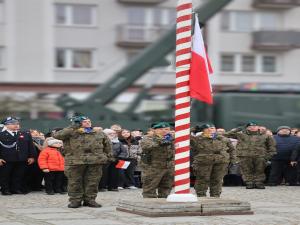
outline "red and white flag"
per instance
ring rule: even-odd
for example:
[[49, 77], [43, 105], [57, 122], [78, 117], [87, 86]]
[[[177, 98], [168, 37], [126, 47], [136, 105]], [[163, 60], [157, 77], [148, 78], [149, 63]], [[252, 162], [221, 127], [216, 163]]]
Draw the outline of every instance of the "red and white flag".
[[129, 161], [119, 160], [115, 167], [119, 169], [127, 169], [130, 164], [130, 162]]
[[209, 74], [213, 73], [206, 51], [199, 23], [197, 16], [196, 16], [192, 48], [191, 70], [190, 71], [190, 96], [201, 101], [209, 104], [213, 104], [212, 91], [209, 79]]

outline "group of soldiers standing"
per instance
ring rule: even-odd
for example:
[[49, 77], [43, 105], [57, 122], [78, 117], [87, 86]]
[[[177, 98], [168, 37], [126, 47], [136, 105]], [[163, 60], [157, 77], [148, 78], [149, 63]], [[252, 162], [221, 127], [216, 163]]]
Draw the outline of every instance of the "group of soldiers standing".
[[[270, 135], [260, 132], [258, 124], [251, 122], [242, 129], [234, 129], [219, 135], [214, 124], [205, 124], [198, 126], [191, 138], [191, 161], [193, 172], [196, 177], [195, 188], [198, 197], [205, 197], [208, 189], [211, 197], [220, 197], [222, 190], [222, 182], [229, 166], [240, 165], [243, 178], [247, 189], [264, 189], [265, 171], [266, 164], [276, 152], [276, 145], [274, 139]], [[98, 185], [101, 178], [103, 164], [110, 162], [117, 162], [112, 153], [112, 143], [106, 134], [100, 129], [93, 127], [90, 118], [83, 116], [74, 118], [71, 126], [52, 133], [52, 137], [63, 141], [63, 148], [62, 152], [65, 162], [65, 174], [68, 179], [69, 208], [77, 208], [82, 206], [101, 207], [95, 200], [98, 192]], [[142, 194], [144, 198], [166, 198], [170, 193], [173, 185], [175, 148], [174, 147], [174, 134], [169, 123], [165, 122], [160, 122], [152, 125], [152, 132], [140, 139], [140, 145], [142, 149], [141, 160], [143, 190]], [[0, 133], [0, 165], [3, 171], [15, 169], [16, 180], [8, 181], [8, 177], [1, 175], [2, 193], [9, 193], [9, 185], [13, 186], [14, 191], [19, 192], [18, 181], [23, 175], [18, 173], [27, 164], [32, 163], [33, 154], [31, 137], [26, 133], [19, 131], [19, 120], [10, 117], [5, 120], [6, 131]], [[235, 148], [230, 138], [238, 140]], [[19, 133], [15, 137], [14, 131]]]

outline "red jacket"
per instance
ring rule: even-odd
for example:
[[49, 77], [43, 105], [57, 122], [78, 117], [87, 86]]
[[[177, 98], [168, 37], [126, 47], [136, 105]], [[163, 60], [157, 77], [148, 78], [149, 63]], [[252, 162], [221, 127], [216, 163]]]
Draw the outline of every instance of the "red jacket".
[[38, 158], [38, 162], [39, 166], [42, 170], [44, 169], [48, 169], [51, 171], [64, 171], [64, 159], [62, 155], [56, 148], [50, 147], [46, 147], [46, 148], [42, 150]]

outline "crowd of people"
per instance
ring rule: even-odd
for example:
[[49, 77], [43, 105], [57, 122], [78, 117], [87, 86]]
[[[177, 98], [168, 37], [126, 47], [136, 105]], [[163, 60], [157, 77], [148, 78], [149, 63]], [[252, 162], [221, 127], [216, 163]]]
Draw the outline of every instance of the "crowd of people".
[[[69, 208], [77, 208], [83, 205], [93, 207], [102, 207], [95, 200], [98, 191], [120, 191], [124, 189], [132, 189], [143, 188], [143, 198], [166, 198], [172, 189], [174, 169], [174, 129], [166, 122], [155, 123], [145, 132], [139, 129], [130, 130], [115, 124], [108, 128], [93, 127], [89, 118], [81, 116], [73, 119], [71, 126], [66, 128], [56, 128], [46, 134], [36, 130], [24, 131], [20, 129], [20, 121], [14, 117], [7, 117], [1, 122], [4, 126], [0, 134], [0, 183], [2, 195], [25, 194], [34, 191], [44, 191], [48, 195], [68, 193], [70, 202]], [[227, 131], [212, 124], [204, 124], [191, 129], [191, 154], [192, 180], [198, 197], [205, 197], [209, 188], [211, 197], [220, 197], [222, 185], [245, 185], [247, 189], [264, 189], [266, 184], [271, 186], [282, 185], [300, 185], [300, 130], [286, 126], [281, 126], [274, 132], [252, 121], [244, 126]]]

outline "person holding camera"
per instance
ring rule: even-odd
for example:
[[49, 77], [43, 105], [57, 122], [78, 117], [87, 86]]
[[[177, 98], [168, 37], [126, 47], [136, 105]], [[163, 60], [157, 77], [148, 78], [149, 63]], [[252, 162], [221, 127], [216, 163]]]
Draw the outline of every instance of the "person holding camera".
[[165, 122], [161, 122], [156, 124], [152, 127], [154, 129], [154, 133], [151, 137], [150, 135], [144, 137], [141, 142], [142, 153], [141, 160], [143, 190], [142, 194], [144, 198], [166, 198], [170, 194], [172, 187], [174, 175], [174, 157], [175, 153], [174, 146], [174, 139], [171, 133], [170, 124]]
[[79, 116], [72, 119], [73, 124], [70, 126], [54, 133], [52, 137], [63, 141], [64, 148], [62, 152], [65, 158], [65, 174], [68, 179], [68, 193], [70, 202], [68, 206], [70, 208], [77, 208], [81, 206], [83, 201], [83, 206], [93, 207], [97, 208], [102, 206], [95, 201], [98, 191], [98, 187], [102, 174], [102, 166], [110, 161], [114, 161], [111, 143], [108, 137], [99, 129], [92, 128], [91, 120], [85, 116]]

